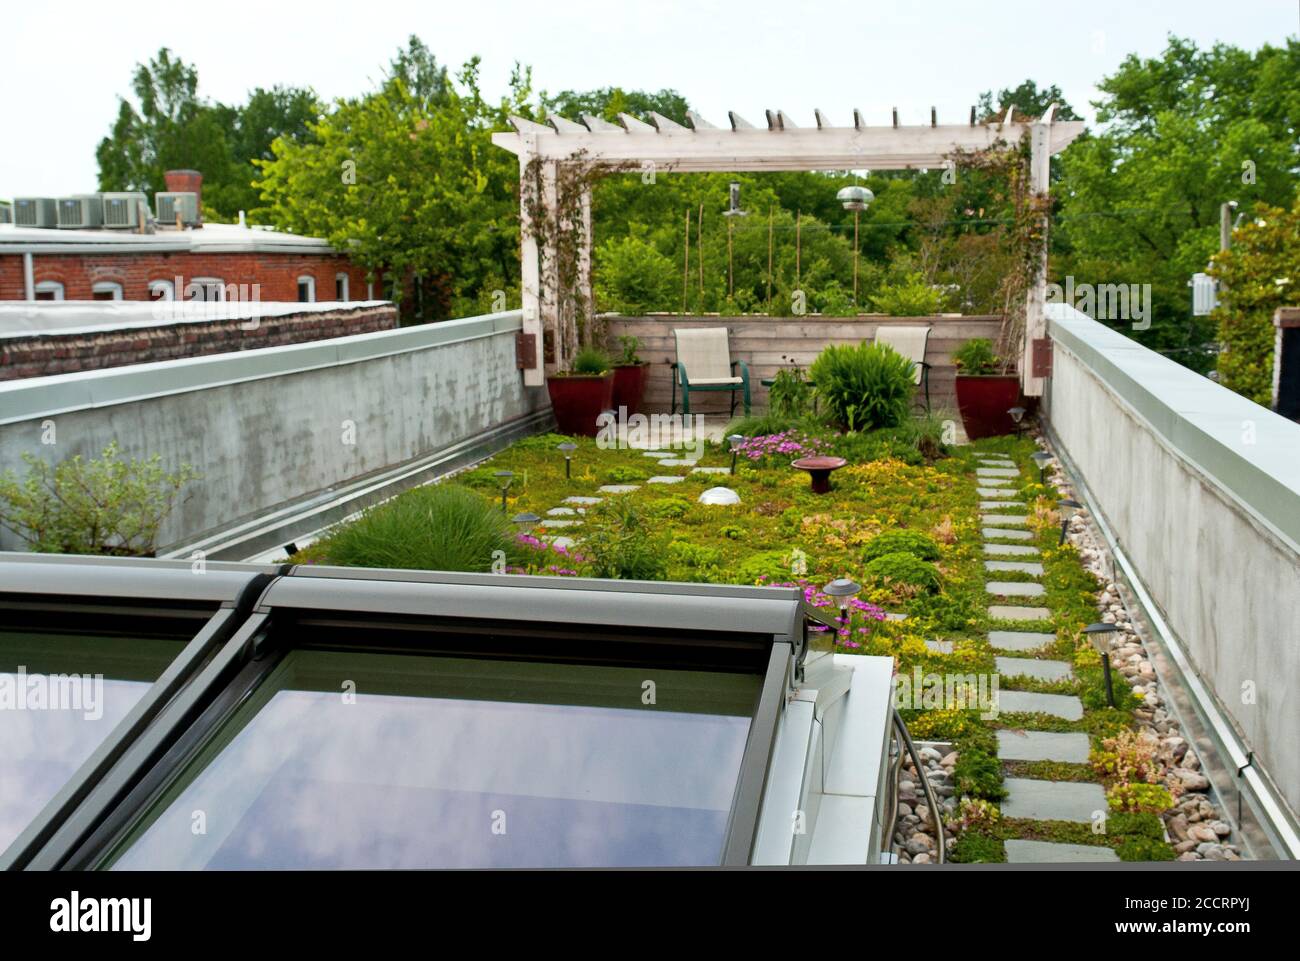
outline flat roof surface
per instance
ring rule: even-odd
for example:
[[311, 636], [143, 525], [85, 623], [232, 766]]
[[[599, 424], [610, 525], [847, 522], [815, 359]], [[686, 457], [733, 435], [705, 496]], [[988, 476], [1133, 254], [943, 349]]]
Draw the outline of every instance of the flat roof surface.
[[31, 227], [0, 223], [0, 253], [49, 252], [53, 249], [75, 251], [85, 248], [102, 250], [108, 248], [116, 252], [154, 251], [223, 252], [245, 252], [252, 250], [267, 252], [300, 252], [305, 249], [318, 253], [335, 253], [334, 248], [324, 239], [293, 234], [262, 227], [231, 224], [208, 223], [199, 228], [161, 229], [152, 234], [143, 234], [124, 229], [103, 229], [87, 230]]
[[76, 301], [0, 302], [0, 339], [56, 334], [65, 336], [119, 330], [161, 327], [173, 325], [358, 310], [384, 306], [389, 301], [327, 301], [307, 303], [299, 302], [235, 301], [212, 302], [176, 300], [172, 301]]

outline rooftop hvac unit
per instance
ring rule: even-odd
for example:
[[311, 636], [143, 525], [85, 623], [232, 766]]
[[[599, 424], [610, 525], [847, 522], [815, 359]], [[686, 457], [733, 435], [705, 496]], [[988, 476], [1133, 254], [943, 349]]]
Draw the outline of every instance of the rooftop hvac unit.
[[14, 199], [14, 223], [18, 226], [53, 228], [57, 226], [57, 202], [53, 198], [19, 197]]
[[160, 192], [155, 195], [156, 209], [156, 219], [160, 225], [175, 225], [178, 215], [183, 225], [191, 225], [200, 223], [198, 194], [194, 192]]
[[137, 228], [142, 226], [141, 209], [142, 205], [147, 208], [147, 196], [142, 192], [110, 192], [103, 194], [103, 226], [107, 228]]
[[103, 222], [103, 211], [102, 194], [85, 194], [59, 198], [57, 208], [57, 226], [63, 229], [82, 229], [102, 226]]
[[1217, 306], [1217, 289], [1215, 280], [1203, 271], [1194, 274], [1189, 284], [1193, 293], [1193, 316], [1208, 316]]

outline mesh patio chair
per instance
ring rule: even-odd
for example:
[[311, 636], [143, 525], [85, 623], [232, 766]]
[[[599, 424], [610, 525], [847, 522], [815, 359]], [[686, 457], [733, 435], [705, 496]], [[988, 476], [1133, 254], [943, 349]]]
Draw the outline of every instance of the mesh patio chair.
[[676, 393], [680, 385], [683, 401], [682, 414], [690, 415], [690, 395], [695, 392], [710, 392], [727, 391], [731, 393], [730, 412], [734, 416], [737, 392], [742, 393], [745, 415], [749, 416], [751, 403], [748, 366], [742, 360], [734, 360], [730, 358], [727, 327], [674, 329], [677, 359], [674, 364], [673, 389], [671, 412], [676, 412]]
[[913, 376], [916, 386], [923, 386], [926, 412], [930, 412], [929, 373], [931, 366], [925, 359], [928, 336], [932, 327], [908, 326], [881, 326], [876, 327], [875, 343], [889, 345], [899, 354], [915, 363]]

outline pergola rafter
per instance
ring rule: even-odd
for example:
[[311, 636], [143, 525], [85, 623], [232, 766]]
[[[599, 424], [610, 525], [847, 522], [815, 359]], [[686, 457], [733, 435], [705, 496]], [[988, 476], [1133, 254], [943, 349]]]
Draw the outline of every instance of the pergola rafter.
[[[896, 108], [888, 125], [870, 126], [855, 108], [852, 126], [834, 126], [820, 109], [814, 111], [815, 126], [801, 128], [782, 110], [766, 110], [766, 127], [756, 127], [734, 112], [729, 112], [729, 128], [715, 126], [693, 111], [687, 111], [688, 127], [652, 111], [647, 121], [624, 113], [617, 124], [585, 114], [580, 122], [552, 116], [543, 124], [520, 117], [511, 117], [512, 130], [491, 135], [494, 144], [519, 156], [521, 175], [535, 159], [542, 163], [544, 184], [553, 184], [561, 165], [568, 163], [663, 172], [728, 172], [933, 169], [945, 166], [955, 153], [982, 151], [999, 143], [1016, 144], [1030, 137], [1032, 187], [1037, 193], [1047, 190], [1049, 158], [1064, 149], [1084, 131], [1082, 121], [1055, 121], [1055, 104], [1036, 120], [1014, 121], [1014, 107], [994, 123], [971, 123], [940, 124], [932, 108], [929, 125], [900, 125]], [[521, 218], [524, 224], [522, 295], [525, 333], [535, 334], [535, 358], [524, 368], [526, 385], [544, 384], [543, 335], [557, 324], [557, 297], [543, 295], [543, 283], [554, 279], [541, 277], [543, 257], [528, 229], [528, 215], [521, 200]], [[1045, 280], [1029, 294], [1022, 375], [1027, 395], [1041, 394], [1041, 381], [1032, 377], [1031, 342], [1044, 333]], [[587, 215], [579, 281], [590, 296], [590, 223]], [[542, 202], [549, 203], [554, 194], [545, 191]]]

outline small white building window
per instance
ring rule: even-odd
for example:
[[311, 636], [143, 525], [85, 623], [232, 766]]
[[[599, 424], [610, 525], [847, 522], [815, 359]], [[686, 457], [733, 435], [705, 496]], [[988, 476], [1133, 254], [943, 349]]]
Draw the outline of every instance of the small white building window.
[[222, 302], [226, 300], [226, 288], [224, 282], [220, 278], [200, 277], [194, 277], [185, 285], [185, 299], [193, 301]]
[[149, 282], [148, 288], [149, 288], [150, 299], [157, 301], [161, 300], [170, 301], [175, 299], [175, 292], [173, 280], [155, 280]]
[[336, 301], [343, 302], [349, 301], [349, 278], [347, 274], [343, 272], [336, 273], [335, 286]]
[[43, 281], [36, 284], [34, 290], [34, 298], [39, 301], [63, 301], [65, 298], [64, 285], [56, 281]]
[[315, 278], [309, 275], [304, 275], [297, 278], [297, 298], [298, 302], [308, 303], [315, 302], [316, 298], [315, 293]]
[[92, 299], [97, 300], [106, 300], [119, 301], [123, 299], [123, 289], [121, 284], [116, 282], [97, 282], [92, 285]]

